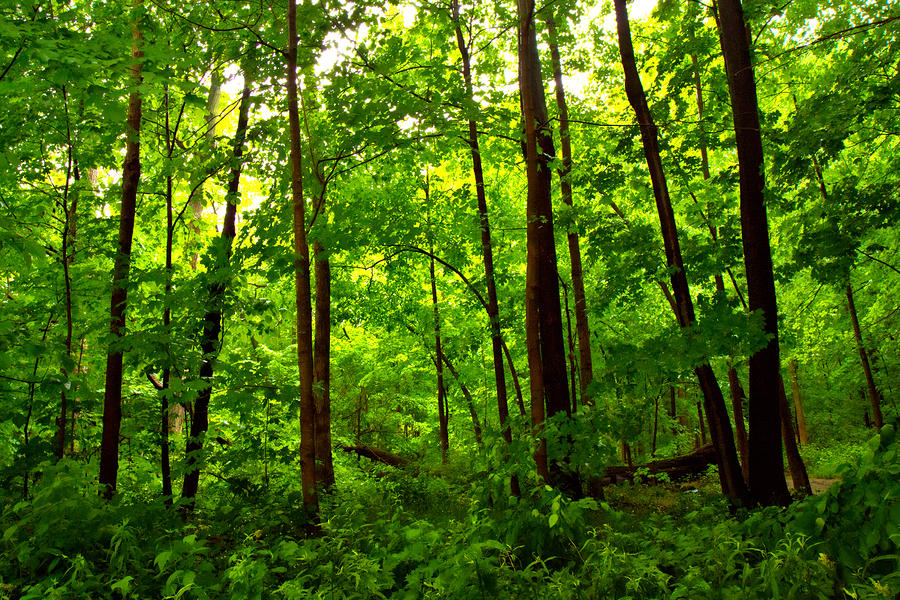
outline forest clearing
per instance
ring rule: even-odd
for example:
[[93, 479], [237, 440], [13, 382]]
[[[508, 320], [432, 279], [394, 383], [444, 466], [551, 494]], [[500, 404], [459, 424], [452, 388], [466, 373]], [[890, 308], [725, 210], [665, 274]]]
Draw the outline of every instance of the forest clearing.
[[900, 0], [256, 0], [196, 3], [167, 0], [6, 0], [0, 14], [0, 600], [429, 599], [894, 599], [900, 595]]

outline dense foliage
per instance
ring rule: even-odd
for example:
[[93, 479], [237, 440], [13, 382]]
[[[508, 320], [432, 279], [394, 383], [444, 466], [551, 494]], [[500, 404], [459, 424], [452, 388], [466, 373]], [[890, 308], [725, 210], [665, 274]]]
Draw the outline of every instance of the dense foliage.
[[[12, 0], [0, 14], [0, 598], [890, 598], [900, 596], [900, 443], [896, 439], [900, 361], [900, 120], [900, 1], [744, 0], [764, 154], [764, 194], [777, 304], [777, 340], [748, 289], [744, 204], [731, 94], [715, 4], [666, 0], [628, 3], [633, 51], [646, 111], [627, 89], [611, 3], [559, 0], [536, 6], [537, 86], [527, 101], [526, 2], [335, 0], [239, 3]], [[779, 347], [788, 427], [819, 493], [784, 507], [758, 508], [747, 472], [747, 420], [759, 402], [747, 363], [774, 343]], [[715, 464], [697, 483], [673, 482], [646, 463], [687, 454], [717, 440], [704, 383], [695, 376], [704, 365], [717, 375], [750, 495], [722, 494]], [[672, 220], [668, 234], [647, 147], [651, 117]], [[549, 357], [547, 310], [532, 294], [560, 303], [561, 351]], [[534, 217], [535, 174], [550, 173], [551, 212]], [[606, 487], [614, 465], [637, 465], [635, 479]], [[536, 250], [533, 234], [553, 225], [548, 244]], [[127, 231], [129, 188], [134, 194], [133, 235]], [[288, 40], [290, 7], [296, 9], [297, 39]], [[112, 428], [113, 406], [121, 409], [121, 430]]]

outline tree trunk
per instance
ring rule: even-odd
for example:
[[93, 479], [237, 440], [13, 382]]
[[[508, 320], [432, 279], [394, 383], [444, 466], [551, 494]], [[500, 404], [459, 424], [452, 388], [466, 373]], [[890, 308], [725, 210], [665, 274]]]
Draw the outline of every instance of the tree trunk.
[[[650, 113], [635, 61], [625, 0], [615, 0], [616, 17], [620, 51], [625, 78], [626, 93], [640, 125], [642, 142], [650, 174], [662, 231], [667, 263], [671, 273], [671, 282], [677, 308], [676, 317], [681, 328], [691, 328], [695, 320], [694, 310], [681, 254], [674, 214], [669, 197], [665, 176], [659, 152], [658, 131]], [[714, 447], [716, 447], [722, 490], [729, 498], [741, 502], [745, 501], [747, 494], [745, 485], [740, 473], [730, 422], [720, 387], [711, 366], [707, 362], [694, 368], [702, 391]]]
[[771, 337], [769, 343], [750, 357], [749, 377], [750, 447], [750, 491], [754, 500], [764, 505], [786, 505], [790, 500], [783, 474], [782, 459], [781, 427], [778, 405], [778, 379], [780, 368], [776, 297], [764, 193], [764, 164], [754, 70], [751, 61], [748, 35], [740, 0], [718, 0], [718, 19], [720, 39], [728, 80], [733, 116], [739, 167], [741, 226], [750, 313], [760, 309], [763, 316], [765, 333]]
[[[132, 27], [132, 64], [130, 70], [131, 87], [126, 128], [127, 139], [122, 178], [122, 196], [117, 251], [113, 273], [110, 318], [110, 344], [107, 355], [107, 359], [99, 475], [103, 495], [108, 499], [115, 493], [118, 469], [118, 452], [121, 421], [121, 408], [123, 361], [123, 351], [119, 345], [126, 330], [127, 289], [131, 260], [131, 251], [135, 219], [137, 192], [141, 174], [140, 151], [140, 133], [142, 109], [139, 87], [142, 80], [141, 73], [143, 53], [141, 49], [142, 37], [136, 18]], [[142, 5], [142, 0], [134, 0], [135, 9]]]
[[[503, 343], [501, 335], [499, 310], [494, 271], [492, 243], [489, 217], [476, 122], [470, 119], [468, 123], [469, 137], [468, 142], [472, 159], [481, 232], [482, 250], [488, 301], [487, 310], [490, 322], [494, 372], [497, 395], [497, 402], [500, 425], [503, 431], [503, 436], [507, 443], [512, 443], [511, 431], [507, 424], [509, 414], [506, 383], [503, 365]], [[452, 9], [457, 44], [462, 60], [464, 81], [466, 89], [467, 97], [471, 99], [473, 92], [469, 51], [463, 35], [460, 23], [459, 0], [453, 0]], [[514, 481], [512, 485], [516, 488], [513, 494], [518, 495], [518, 482]]]
[[873, 421], [876, 428], [880, 429], [883, 425], [883, 418], [880, 403], [880, 395], [876, 387], [868, 355], [864, 345], [853, 295], [852, 285], [849, 282], [846, 287], [846, 292], [847, 304], [855, 339], [866, 381], [868, 395], [872, 410]]
[[791, 379], [792, 394], [794, 403], [797, 420], [799, 438], [800, 444], [804, 446], [808, 444], [808, 438], [805, 420], [805, 415], [803, 410], [799, 383], [798, 364], [795, 358], [789, 361], [789, 371]]
[[[66, 315], [66, 336], [64, 342], [66, 363], [73, 363], [72, 349], [73, 329], [72, 290], [70, 268], [74, 259], [74, 238], [76, 229], [77, 203], [80, 190], [80, 175], [77, 161], [75, 157], [69, 115], [67, 90], [64, 84], [62, 88], [66, 119], [67, 141], [67, 166], [65, 187], [62, 199], [63, 222], [61, 248], [61, 260], [64, 278], [64, 300]], [[65, 363], [60, 371], [65, 383], [60, 389], [60, 414], [57, 420], [57, 458], [62, 459], [65, 453], [68, 401], [66, 383], [71, 386], [69, 368]], [[70, 185], [70, 179], [74, 179], [74, 185]]]
[[314, 368], [313, 363], [311, 297], [310, 278], [310, 259], [305, 226], [305, 207], [303, 195], [302, 168], [302, 149], [300, 131], [297, 73], [297, 35], [296, 0], [287, 0], [288, 39], [286, 56], [287, 62], [287, 97], [290, 137], [291, 184], [292, 197], [294, 260], [297, 318], [297, 347], [300, 388], [300, 426], [301, 430], [300, 453], [302, 493], [304, 507], [311, 519], [316, 518], [318, 511], [318, 500], [315, 475], [315, 399], [313, 393]]
[[333, 466], [331, 428], [330, 383], [330, 347], [331, 325], [330, 315], [331, 289], [331, 272], [330, 263], [321, 243], [317, 240], [313, 246], [315, 266], [316, 302], [314, 357], [314, 374], [315, 416], [316, 422], [315, 433], [316, 483], [324, 490], [330, 489], [335, 483]]
[[221, 235], [221, 248], [215, 250], [216, 260], [214, 282], [209, 285], [207, 311], [204, 318], [201, 345], [203, 356], [200, 372], [200, 376], [205, 385], [199, 392], [194, 404], [189, 437], [185, 450], [186, 466], [181, 495], [185, 511], [191, 511], [199, 486], [200, 466], [204, 440], [208, 427], [208, 412], [212, 391], [212, 383], [216, 358], [219, 352], [224, 298], [227, 287], [232, 246], [236, 233], [236, 216], [240, 178], [243, 164], [242, 160], [249, 116], [252, 76], [250, 69], [244, 68], [244, 88], [242, 93], [237, 126], [234, 139], [231, 177], [226, 194], [227, 205]]
[[[536, 39], [534, 15], [534, 0], [518, 0], [519, 37], [518, 41], [519, 83], [525, 129], [526, 170], [528, 183], [527, 204], [526, 317], [526, 333], [531, 384], [532, 422], [536, 435], [542, 427], [545, 412], [550, 416], [562, 412], [570, 414], [558, 281], [558, 276], [551, 197], [551, 173], [549, 161], [555, 153], [551, 139]], [[539, 474], [547, 480], [550, 473], [547, 466], [545, 441], [541, 441], [535, 456]]]
[[478, 445], [482, 445], [482, 426], [475, 407], [473, 398], [468, 388], [462, 380], [458, 372], [445, 354], [442, 354], [444, 364], [450, 372], [453, 377], [457, 382], [466, 399], [468, 408], [473, 424], [473, 431]]
[[573, 414], [577, 411], [578, 405], [577, 401], [576, 370], [576, 363], [574, 343], [571, 324], [571, 315], [569, 307], [567, 287], [564, 282], [560, 281], [563, 293], [564, 305], [564, 312], [566, 316], [566, 330], [568, 346], [569, 367], [569, 371], [571, 395], [571, 410]]
[[743, 402], [745, 398], [745, 393], [741, 385], [735, 366], [729, 365], [728, 375], [730, 394], [732, 403], [738, 448], [741, 456], [741, 465], [743, 478], [746, 483], [749, 483], [749, 446], [746, 428], [744, 421]]
[[[586, 297], [583, 278], [583, 268], [577, 227], [571, 225], [567, 233], [567, 238], [570, 256], [572, 289], [574, 299], [580, 366], [580, 387], [583, 405], [591, 403], [587, 389], [593, 379], [593, 369], [590, 342], [590, 330], [586, 308]], [[545, 8], [545, 18], [548, 30], [553, 67], [556, 95], [559, 117], [559, 126], [562, 162], [558, 171], [561, 184], [562, 199], [568, 206], [573, 207], [573, 197], [570, 176], [572, 165], [572, 157], [568, 111], [562, 77], [562, 69], [552, 5]]]
[[[437, 392], [439, 425], [439, 439], [441, 450], [442, 463], [446, 464], [448, 460], [448, 454], [449, 444], [445, 389], [443, 375], [443, 365], [444, 361], [441, 341], [437, 289], [436, 290], [435, 262], [433, 257], [430, 262], [430, 278], [433, 308], [436, 361]], [[426, 186], [426, 202], [427, 202], [428, 191]]]
[[790, 410], [785, 393], [783, 378], [779, 382], [779, 408], [782, 426], [782, 438], [784, 442], [791, 476], [794, 489], [806, 495], [812, 495], [812, 490], [806, 469], [799, 452], [794, 435]]

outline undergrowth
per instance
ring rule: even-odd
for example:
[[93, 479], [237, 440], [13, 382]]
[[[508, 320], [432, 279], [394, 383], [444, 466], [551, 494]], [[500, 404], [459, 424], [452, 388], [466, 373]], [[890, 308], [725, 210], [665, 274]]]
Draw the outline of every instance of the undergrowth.
[[186, 524], [161, 501], [125, 495], [108, 504], [98, 497], [93, 466], [67, 461], [45, 466], [27, 501], [3, 497], [0, 599], [188, 599], [551, 598], [555, 599], [688, 598], [692, 599], [851, 598], [894, 598], [900, 596], [900, 447], [892, 424], [867, 443], [857, 464], [840, 469], [841, 480], [824, 494], [794, 504], [788, 509], [732, 510], [710, 482], [694, 487], [672, 484], [623, 486], [607, 489], [606, 501], [570, 500], [549, 486], [535, 486], [521, 500], [508, 496], [505, 477], [464, 477], [464, 467], [434, 475], [396, 470], [380, 470], [348, 460], [340, 465], [340, 487], [322, 498], [321, 536], [308, 538], [298, 490], [289, 487], [264, 489], [240, 497], [210, 488], [207, 500]]

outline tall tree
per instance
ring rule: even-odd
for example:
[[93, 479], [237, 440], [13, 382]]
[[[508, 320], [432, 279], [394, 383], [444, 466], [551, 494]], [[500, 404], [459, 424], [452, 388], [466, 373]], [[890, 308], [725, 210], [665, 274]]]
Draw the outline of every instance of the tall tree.
[[718, 0], [717, 11], [719, 34], [729, 86], [739, 166], [741, 229], [750, 312], [761, 311], [764, 321], [764, 331], [769, 337], [768, 344], [750, 357], [749, 376], [749, 409], [750, 491], [754, 500], [764, 505], [788, 504], [790, 498], [784, 477], [778, 388], [780, 368], [778, 330], [778, 313], [764, 191], [765, 187], [762, 141], [754, 69], [751, 59], [748, 29], [746, 25], [740, 0]]
[[[487, 290], [487, 310], [491, 331], [492, 353], [497, 399], [498, 415], [504, 438], [508, 444], [512, 442], [511, 430], [507, 425], [509, 414], [505, 373], [503, 365], [503, 340], [501, 334], [499, 308], [494, 271], [493, 248], [478, 133], [477, 122], [470, 118], [468, 122], [468, 142], [472, 160], [481, 234], [482, 255], [485, 272], [485, 282]], [[462, 62], [464, 83], [467, 98], [472, 98], [473, 90], [469, 46], [462, 32], [459, 0], [452, 0], [452, 17], [458, 47]], [[511, 489], [514, 496], [519, 494], [518, 480], [514, 477], [511, 482]]]
[[200, 459], [208, 426], [209, 403], [212, 395], [212, 379], [220, 344], [224, 299], [230, 274], [230, 263], [233, 241], [236, 235], [236, 219], [243, 154], [248, 124], [254, 67], [249, 58], [244, 70], [244, 83], [233, 147], [233, 162], [226, 197], [226, 208], [221, 235], [218, 244], [214, 247], [215, 265], [208, 288], [208, 307], [204, 318], [201, 339], [201, 348], [203, 355], [200, 371], [200, 376], [205, 385], [200, 391], [194, 403], [189, 439], [186, 445], [186, 470], [183, 481], [181, 497], [187, 510], [193, 507], [193, 500], [198, 491], [200, 470]]
[[[122, 195], [117, 250], [113, 272], [110, 317], [110, 342], [107, 354], [106, 377], [100, 455], [99, 480], [103, 488], [102, 493], [109, 499], [115, 493], [118, 471], [118, 455], [121, 420], [121, 410], [123, 359], [122, 339], [126, 330], [125, 316], [137, 195], [141, 174], [140, 149], [140, 135], [142, 112], [142, 99], [140, 93], [143, 52], [141, 48], [143, 41], [137, 14], [132, 26], [132, 64], [130, 69], [131, 89], [129, 97], [126, 127], [127, 142], [122, 174]], [[134, 4], [136, 13], [140, 10], [143, 0], [135, 0]]]
[[[549, 125], [535, 31], [535, 0], [517, 0], [519, 85], [525, 132], [526, 171], [528, 184], [527, 201], [526, 316], [526, 332], [531, 389], [532, 423], [535, 430], [540, 430], [545, 416], [571, 412], [566, 371], [551, 196], [551, 158], [555, 155]], [[546, 479], [550, 478], [545, 443], [541, 440], [535, 457], [539, 474]]]
[[[567, 227], [567, 238], [569, 251], [579, 357], [579, 370], [580, 388], [583, 404], [590, 404], [587, 388], [593, 380], [593, 362], [590, 341], [590, 328], [588, 318], [581, 252], [577, 225], [573, 220]], [[563, 201], [570, 207], [574, 206], [571, 180], [572, 154], [568, 107], [563, 82], [562, 67], [552, 3], [544, 8], [544, 16], [548, 31], [554, 76], [555, 90], [558, 112], [560, 140], [562, 160], [558, 170]]]
[[303, 191], [302, 150], [298, 96], [297, 66], [298, 58], [297, 7], [296, 0], [288, 0], [287, 7], [288, 35], [286, 56], [287, 70], [287, 101], [290, 141], [290, 169], [292, 201], [294, 260], [297, 321], [297, 355], [300, 386], [300, 423], [301, 429], [300, 454], [302, 491], [304, 507], [311, 517], [318, 513], [318, 504], [315, 473], [315, 400], [313, 392], [314, 367], [313, 363], [312, 322], [309, 248], [307, 240]]
[[[659, 149], [658, 131], [650, 112], [635, 60], [625, 0], [614, 0], [619, 46], [625, 78], [626, 95], [635, 112], [640, 128], [644, 152], [650, 174], [665, 247], [666, 261], [671, 273], [671, 282], [677, 309], [676, 317], [681, 328], [692, 328], [696, 319], [680, 248], [677, 229]], [[702, 390], [711, 435], [716, 452], [721, 484], [723, 492], [734, 500], [742, 502], [746, 499], [747, 493], [737, 458], [731, 426], [721, 389], [709, 362], [705, 362], [694, 369]], [[698, 409], [702, 421], [702, 410]]]

